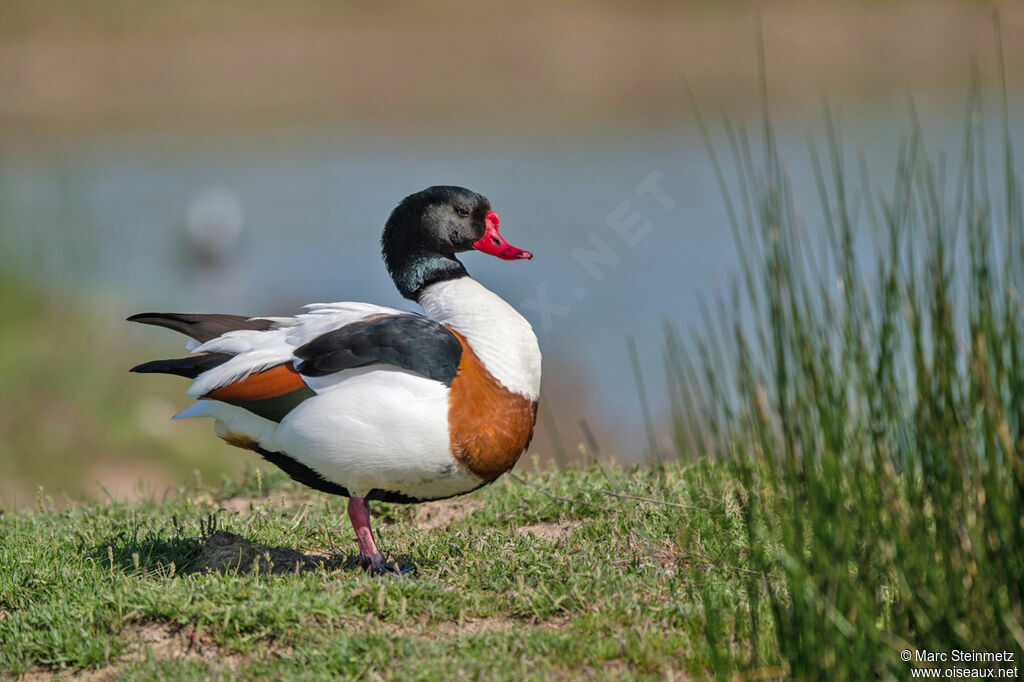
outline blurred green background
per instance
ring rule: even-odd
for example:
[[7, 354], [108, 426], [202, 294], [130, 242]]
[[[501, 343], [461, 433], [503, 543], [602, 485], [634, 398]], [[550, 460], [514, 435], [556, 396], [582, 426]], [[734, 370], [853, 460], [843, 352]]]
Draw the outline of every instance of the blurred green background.
[[[581, 418], [612, 457], [630, 463], [671, 436], [664, 399], [653, 400], [654, 439], [646, 442], [625, 338], [634, 338], [647, 391], [663, 396], [661, 316], [687, 328], [700, 320], [699, 297], [719, 290], [737, 264], [725, 215], [686, 95], [685, 81], [708, 108], [751, 119], [759, 96], [754, 17], [763, 19], [770, 96], [781, 147], [795, 157], [805, 154], [805, 131], [819, 125], [822, 96], [838, 108], [847, 139], [860, 145], [883, 185], [895, 171], [891, 149], [906, 126], [906, 93], [911, 90], [934, 147], [957, 149], [973, 59], [986, 89], [994, 77], [990, 7], [974, 2], [703, 2], [439, 3], [413, 8], [397, 3], [293, 2], [63, 0], [0, 3], [0, 502], [4, 507], [33, 505], [40, 487], [55, 499], [170, 491], [186, 476], [236, 475], [255, 459], [214, 439], [209, 423], [169, 421], [187, 402], [181, 380], [127, 375], [136, 362], [181, 354], [182, 340], [156, 330], [131, 328], [123, 317], [145, 309], [281, 314], [316, 300], [364, 300], [403, 306], [377, 260], [376, 238], [387, 211], [404, 195], [430, 184], [461, 183], [490, 196], [513, 242], [539, 255], [532, 264], [512, 267], [467, 257], [470, 271], [524, 311], [537, 328], [545, 354], [545, 408], [532, 452], [543, 462], [578, 450]], [[1009, 97], [1018, 102], [1024, 63], [1024, 5], [1002, 7]], [[651, 235], [638, 245], [615, 243], [609, 224], [623, 205], [652, 224]], [[614, 245], [617, 262], [594, 276], [572, 255], [595, 237]], [[669, 209], [634, 190], [653, 173], [672, 201]], [[813, 186], [809, 167], [793, 167], [794, 187]], [[1024, 124], [1015, 116], [1010, 131], [1019, 136]], [[535, 305], [547, 297], [558, 312]]]

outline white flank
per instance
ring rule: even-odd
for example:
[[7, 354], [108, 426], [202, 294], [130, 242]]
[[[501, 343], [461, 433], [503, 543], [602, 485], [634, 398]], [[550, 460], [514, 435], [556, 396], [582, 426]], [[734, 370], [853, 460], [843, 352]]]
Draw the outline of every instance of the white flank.
[[419, 301], [430, 318], [447, 325], [462, 334], [488, 370], [501, 384], [510, 390], [534, 400], [539, 398], [541, 375], [541, 355], [536, 337], [529, 323], [511, 306], [498, 296], [470, 277], [439, 282], [428, 287], [421, 293]]
[[379, 367], [348, 370], [340, 373], [342, 380], [314, 388], [322, 393], [302, 403], [286, 416], [278, 429], [276, 440], [282, 450], [328, 479], [344, 484], [354, 496], [362, 496], [374, 489], [398, 492], [425, 499], [452, 496], [480, 486], [481, 480], [456, 463], [451, 454], [447, 418], [447, 387], [440, 383], [396, 368]]

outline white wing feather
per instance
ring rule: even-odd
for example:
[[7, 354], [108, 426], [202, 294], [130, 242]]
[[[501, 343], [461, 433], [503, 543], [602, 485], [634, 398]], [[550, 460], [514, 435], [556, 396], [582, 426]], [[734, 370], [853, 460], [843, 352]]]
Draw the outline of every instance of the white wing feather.
[[191, 341], [186, 347], [194, 353], [216, 352], [234, 355], [230, 360], [199, 375], [186, 393], [189, 397], [198, 398], [218, 388], [240, 380], [252, 374], [289, 361], [294, 361], [293, 353], [295, 349], [324, 334], [370, 316], [383, 315], [410, 314], [406, 311], [365, 303], [341, 302], [305, 305], [306, 312], [293, 317], [260, 318], [273, 320], [273, 326], [266, 331], [248, 330], [231, 331], [201, 344]]

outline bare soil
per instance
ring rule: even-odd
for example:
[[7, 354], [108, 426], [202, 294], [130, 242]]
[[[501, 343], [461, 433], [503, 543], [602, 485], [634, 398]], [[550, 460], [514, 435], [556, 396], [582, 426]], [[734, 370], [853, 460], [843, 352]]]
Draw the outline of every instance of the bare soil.
[[462, 518], [483, 507], [483, 499], [472, 497], [462, 497], [417, 504], [412, 520], [414, 527], [426, 530], [443, 530], [449, 528], [453, 522]]
[[546, 522], [522, 526], [516, 529], [517, 535], [530, 535], [557, 543], [562, 541], [578, 528], [582, 526], [583, 522], [578, 520], [555, 523], [553, 522]]

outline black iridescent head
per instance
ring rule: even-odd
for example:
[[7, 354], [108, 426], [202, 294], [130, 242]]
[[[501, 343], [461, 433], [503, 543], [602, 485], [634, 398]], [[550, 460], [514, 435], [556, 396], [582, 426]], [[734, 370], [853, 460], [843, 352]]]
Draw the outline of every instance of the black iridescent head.
[[506, 259], [531, 258], [530, 254], [507, 244], [498, 232], [499, 220], [486, 197], [461, 187], [451, 186], [433, 186], [405, 198], [392, 212], [385, 226], [381, 239], [383, 257], [390, 275], [404, 297], [416, 300], [422, 288], [434, 283], [467, 275], [466, 270], [453, 254], [474, 249]]

